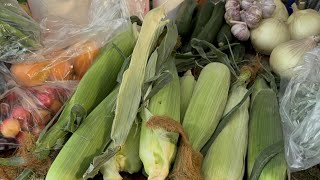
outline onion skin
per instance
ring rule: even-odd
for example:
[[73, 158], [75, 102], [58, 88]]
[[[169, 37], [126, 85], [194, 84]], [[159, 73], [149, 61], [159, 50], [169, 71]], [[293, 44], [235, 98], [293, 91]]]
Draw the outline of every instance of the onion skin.
[[289, 30], [285, 22], [282, 21], [277, 19], [271, 18], [267, 18], [269, 19], [263, 19], [260, 24], [257, 28], [251, 30], [251, 37], [250, 35], [251, 42], [256, 51], [262, 54], [269, 55], [270, 55], [273, 49], [278, 45], [284, 42], [286, 42], [290, 40], [290, 35]]
[[303, 39], [297, 40], [293, 40], [283, 43], [279, 45], [272, 51], [269, 62], [272, 69], [276, 74], [280, 75], [280, 77], [285, 78], [290, 78], [294, 76], [294, 68], [298, 66], [303, 64], [304, 62], [303, 56], [308, 52], [315, 48], [320, 41], [320, 36], [310, 36], [310, 37]]

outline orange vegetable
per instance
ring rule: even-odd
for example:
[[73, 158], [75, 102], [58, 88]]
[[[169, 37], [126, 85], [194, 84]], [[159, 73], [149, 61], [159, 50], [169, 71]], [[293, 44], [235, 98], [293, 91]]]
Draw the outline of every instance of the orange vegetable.
[[52, 68], [50, 68], [50, 79], [53, 80], [71, 80], [72, 78], [73, 71], [73, 67], [70, 61], [63, 60], [65, 61], [58, 62], [54, 64]]
[[17, 135], [18, 135], [21, 129], [19, 121], [15, 119], [7, 119], [3, 120], [1, 125], [0, 126], [1, 133], [3, 136], [4, 137], [9, 138], [13, 138]]
[[86, 72], [92, 64], [94, 60], [98, 53], [99, 49], [97, 45], [94, 41], [91, 41], [84, 44], [80, 47], [79, 51], [82, 52], [79, 56], [75, 57], [74, 60], [73, 64], [74, 66], [75, 74], [81, 78]]
[[47, 61], [43, 62], [40, 62], [32, 64], [23, 64], [25, 63], [19, 64], [13, 64], [11, 67], [11, 71], [13, 76], [17, 81], [20, 84], [24, 86], [28, 86], [28, 87], [40, 85], [44, 83], [47, 80], [49, 76], [49, 70], [45, 67], [50, 63]]

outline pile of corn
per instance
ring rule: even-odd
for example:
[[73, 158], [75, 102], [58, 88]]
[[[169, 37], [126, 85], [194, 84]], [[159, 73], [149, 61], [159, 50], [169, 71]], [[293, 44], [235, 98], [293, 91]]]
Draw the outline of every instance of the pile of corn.
[[[176, 26], [168, 20], [162, 20], [165, 16], [164, 10], [159, 7], [149, 12], [145, 18], [139, 36], [134, 25], [130, 25], [127, 30], [118, 35], [103, 49], [95, 62], [83, 78], [74, 94], [66, 106], [58, 120], [49, 130], [45, 132], [38, 141], [35, 153], [40, 159], [46, 157], [55, 149], [61, 149], [50, 167], [46, 176], [47, 180], [53, 180], [62, 179], [73, 180], [92, 177], [100, 171], [105, 180], [122, 179], [120, 172], [134, 173], [142, 171], [150, 179], [165, 180], [170, 174], [176, 158], [179, 145], [179, 134], [163, 128], [151, 128], [146, 124], [150, 119], [165, 118], [180, 123], [184, 130], [193, 149], [198, 152], [202, 151], [204, 147], [209, 147], [203, 154], [204, 159], [201, 165], [201, 176], [206, 180], [238, 180], [250, 178], [256, 160], [264, 149], [282, 139], [282, 133], [276, 93], [270, 88], [265, 80], [257, 79], [253, 86], [253, 93], [249, 98], [245, 98], [248, 93], [247, 81], [250, 77], [243, 79], [239, 76], [234, 82], [229, 68], [222, 63], [214, 62], [207, 64], [202, 70], [198, 78], [194, 77], [190, 70], [185, 73], [183, 77], [179, 77], [172, 54], [177, 41], [178, 33]], [[263, 168], [258, 179], [273, 180], [279, 180], [286, 179], [286, 165], [283, 153], [280, 153], [270, 160]], [[220, 123], [228, 115], [229, 121], [212, 142], [212, 137]], [[158, 89], [163, 73], [169, 76], [170, 81]], [[241, 107], [236, 106], [243, 101]], [[124, 62], [129, 62], [126, 68]], [[131, 54], [131, 61], [127, 59]]]

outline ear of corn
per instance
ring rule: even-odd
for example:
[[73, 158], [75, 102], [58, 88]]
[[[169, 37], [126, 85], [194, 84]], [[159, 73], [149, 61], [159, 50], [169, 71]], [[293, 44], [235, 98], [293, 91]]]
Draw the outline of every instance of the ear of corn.
[[[247, 146], [248, 129], [249, 115], [249, 108], [250, 102], [249, 97], [232, 116], [230, 121], [224, 128], [215, 140], [211, 146], [209, 150], [204, 159], [202, 170], [205, 179], [208, 180], [218, 179], [225, 180], [242, 180], [244, 174], [245, 168], [245, 161]], [[244, 97], [248, 90], [246, 89], [244, 85], [236, 85], [231, 89], [231, 93], [228, 100], [224, 114], [225, 115], [233, 109]]]
[[[250, 176], [254, 163], [259, 154], [266, 148], [271, 145], [277, 142], [283, 138], [282, 134], [281, 121], [279, 111], [278, 103], [276, 94], [273, 90], [269, 88], [265, 81], [262, 79], [256, 79], [256, 86], [254, 92], [252, 96], [250, 115], [249, 130], [248, 153], [247, 162], [247, 171], [249, 176]], [[273, 157], [264, 168], [260, 176], [259, 180], [269, 180], [273, 179], [282, 180], [286, 179], [286, 163], [284, 157], [284, 152]]]
[[89, 69], [80, 82], [75, 92], [65, 107], [57, 122], [55, 123], [37, 144], [36, 152], [40, 152], [44, 155], [47, 155], [51, 149], [53, 149], [57, 142], [65, 142], [68, 133], [65, 129], [68, 124], [72, 126], [76, 123], [71, 121], [72, 108], [76, 105], [80, 105], [86, 112], [84, 113], [88, 114], [110, 93], [117, 83], [116, 80], [124, 60], [119, 51], [113, 46], [117, 46], [125, 56], [129, 56], [132, 52], [137, 38], [133, 26], [130, 25], [127, 30], [121, 33], [117, 36], [101, 50], [99, 55], [93, 64]]
[[110, 160], [105, 163], [100, 169], [100, 171], [103, 175], [103, 179], [106, 180], [122, 180], [122, 178], [119, 172], [127, 172], [131, 174], [140, 171], [141, 167], [142, 167], [142, 163], [139, 157], [139, 150], [140, 132], [141, 126], [140, 121], [137, 120], [137, 122], [133, 124], [127, 139], [125, 143], [122, 147], [120, 151]]
[[100, 155], [109, 141], [111, 141], [110, 136], [111, 129], [112, 123], [114, 116], [113, 108], [114, 108], [119, 88], [117, 88], [105, 98], [89, 115], [86, 119], [74, 133], [63, 147], [54, 161], [49, 170], [46, 177], [46, 180], [51, 180], [64, 179], [73, 180], [82, 179], [83, 175], [89, 166], [95, 156]]
[[139, 154], [144, 166], [145, 171], [148, 175], [148, 179], [165, 179], [169, 173], [170, 166], [175, 157], [176, 151], [176, 145], [178, 138], [178, 134], [169, 132], [163, 129], [151, 129], [146, 127], [146, 123], [153, 115], [169, 117], [179, 122], [180, 120], [180, 88], [179, 79], [176, 68], [174, 64], [173, 57], [169, 61], [169, 70], [173, 76], [173, 80], [165, 86], [156, 94], [151, 98], [148, 107], [149, 111], [144, 109], [141, 115], [143, 121], [142, 124], [140, 142], [140, 150]]
[[181, 101], [180, 110], [180, 118], [183, 119], [184, 117], [184, 115], [189, 104], [190, 100], [191, 99], [195, 84], [196, 84], [196, 81], [194, 77], [191, 72], [191, 70], [190, 70], [186, 72], [183, 77], [180, 78]]
[[193, 94], [183, 120], [183, 126], [186, 132], [189, 137], [190, 142], [192, 146], [196, 151], [200, 151], [203, 146], [209, 140], [215, 129], [224, 111], [227, 100], [230, 83], [230, 71], [224, 64], [220, 63], [209, 63], [201, 72], [194, 89]]
[[145, 17], [144, 22], [141, 29], [137, 43], [133, 51], [130, 64], [127, 70], [124, 72], [117, 101], [116, 111], [115, 112], [115, 117], [112, 129], [111, 137], [116, 147], [121, 146], [124, 144], [131, 128], [133, 122], [137, 115], [141, 100], [142, 92], [143, 85], [145, 80], [146, 68], [149, 57], [153, 51], [155, 47], [159, 37], [163, 30], [165, 26], [169, 21], [162, 21], [165, 16], [165, 11], [162, 6], [154, 9], [147, 13]]

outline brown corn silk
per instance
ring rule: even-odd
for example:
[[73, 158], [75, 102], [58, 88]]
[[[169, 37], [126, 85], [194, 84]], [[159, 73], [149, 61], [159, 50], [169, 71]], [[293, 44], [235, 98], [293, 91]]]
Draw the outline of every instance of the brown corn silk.
[[170, 118], [161, 116], [153, 116], [147, 123], [147, 128], [162, 128], [166, 130], [166, 131], [178, 133], [180, 134], [180, 141], [173, 171], [169, 176], [168, 179], [175, 180], [205, 180], [201, 174], [201, 166], [203, 159], [203, 157], [201, 153], [194, 150], [193, 149], [189, 141], [188, 137], [183, 128], [181, 124], [177, 122]]

